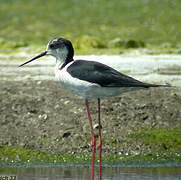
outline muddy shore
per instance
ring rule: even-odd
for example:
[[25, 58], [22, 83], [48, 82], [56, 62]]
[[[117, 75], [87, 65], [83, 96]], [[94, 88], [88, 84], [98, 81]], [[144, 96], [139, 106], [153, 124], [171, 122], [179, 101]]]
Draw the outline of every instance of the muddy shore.
[[[0, 145], [19, 146], [28, 149], [34, 149], [46, 152], [57, 153], [65, 152], [71, 154], [91, 152], [89, 127], [83, 99], [80, 99], [70, 93], [54, 81], [25, 81], [21, 82], [9, 81], [0, 81], [0, 110], [1, 114], [0, 125], [1, 129], [0, 134]], [[171, 152], [177, 152], [179, 147], [172, 147], [164, 143], [145, 143], [143, 139], [135, 140], [134, 133], [142, 129], [173, 129], [181, 126], [181, 93], [180, 88], [173, 87], [167, 88], [153, 88], [136, 91], [123, 94], [117, 97], [105, 99], [101, 101], [103, 148], [103, 152], [114, 154], [145, 154], [158, 152], [161, 148]], [[90, 105], [94, 123], [95, 131], [97, 135], [97, 101], [90, 100]]]

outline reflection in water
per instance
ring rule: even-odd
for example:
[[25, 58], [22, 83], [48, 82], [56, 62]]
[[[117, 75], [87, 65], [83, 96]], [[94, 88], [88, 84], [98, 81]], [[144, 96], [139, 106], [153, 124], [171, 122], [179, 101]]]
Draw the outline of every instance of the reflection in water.
[[[1, 168], [0, 171], [0, 178], [2, 174], [3, 175], [16, 175], [18, 179], [19, 180], [86, 180], [90, 179], [91, 168], [82, 166], [76, 167], [72, 166], [68, 167], [64, 167], [62, 166], [60, 167], [55, 167], [33, 168]], [[103, 167], [103, 180], [181, 180], [181, 167], [142, 167], [138, 168], [118, 167]], [[96, 173], [96, 178], [94, 179], [98, 179], [98, 167]]]

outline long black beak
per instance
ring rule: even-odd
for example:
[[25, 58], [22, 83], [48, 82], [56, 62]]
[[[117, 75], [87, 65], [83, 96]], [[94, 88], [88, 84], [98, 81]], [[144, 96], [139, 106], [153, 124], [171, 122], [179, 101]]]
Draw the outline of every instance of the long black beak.
[[24, 66], [24, 65], [29, 63], [41, 57], [46, 55], [47, 53], [47, 51], [44, 52], [36, 56], [30, 60], [20, 65], [19, 66], [19, 67]]

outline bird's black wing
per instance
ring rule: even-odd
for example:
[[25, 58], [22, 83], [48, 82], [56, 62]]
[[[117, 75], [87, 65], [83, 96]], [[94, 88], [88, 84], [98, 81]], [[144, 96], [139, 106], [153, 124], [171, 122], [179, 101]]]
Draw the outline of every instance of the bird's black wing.
[[89, 82], [98, 84], [103, 87], [148, 87], [156, 87], [161, 85], [158, 85], [143, 83], [133, 78], [123, 74], [108, 66], [98, 62], [93, 61], [77, 60], [76, 59], [67, 69], [68, 72], [72, 77], [87, 81]]

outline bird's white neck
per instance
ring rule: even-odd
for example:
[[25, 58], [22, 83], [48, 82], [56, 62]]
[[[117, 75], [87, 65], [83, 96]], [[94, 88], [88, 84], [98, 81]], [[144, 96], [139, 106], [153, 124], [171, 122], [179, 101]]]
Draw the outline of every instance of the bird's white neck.
[[56, 58], [56, 69], [62, 70], [61, 69], [63, 68], [68, 64], [73, 61], [75, 60], [71, 59], [65, 58], [67, 59], [61, 58], [63, 59]]
[[56, 59], [56, 69], [61, 69], [61, 67], [65, 64], [65, 60], [60, 59]]

